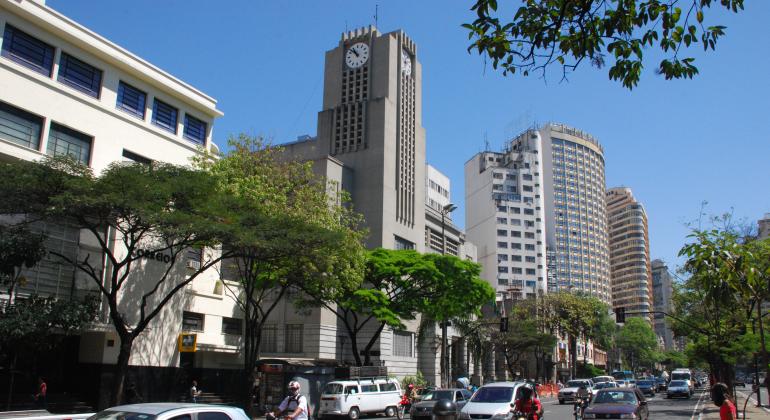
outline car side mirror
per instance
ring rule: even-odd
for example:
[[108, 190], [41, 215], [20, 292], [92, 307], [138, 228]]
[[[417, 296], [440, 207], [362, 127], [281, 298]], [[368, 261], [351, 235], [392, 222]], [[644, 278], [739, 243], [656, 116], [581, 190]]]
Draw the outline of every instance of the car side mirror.
[[647, 401], [645, 400], [641, 400], [640, 403], [640, 405], [647, 405]]

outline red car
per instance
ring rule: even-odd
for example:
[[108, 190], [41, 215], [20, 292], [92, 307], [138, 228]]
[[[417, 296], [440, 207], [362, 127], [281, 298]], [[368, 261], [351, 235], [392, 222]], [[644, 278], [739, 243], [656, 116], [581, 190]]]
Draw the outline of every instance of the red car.
[[639, 390], [635, 388], [606, 388], [599, 391], [585, 410], [582, 417], [586, 420], [600, 418], [621, 418], [626, 417], [630, 414], [635, 414], [635, 418], [641, 420], [648, 420], [649, 413], [646, 400]]

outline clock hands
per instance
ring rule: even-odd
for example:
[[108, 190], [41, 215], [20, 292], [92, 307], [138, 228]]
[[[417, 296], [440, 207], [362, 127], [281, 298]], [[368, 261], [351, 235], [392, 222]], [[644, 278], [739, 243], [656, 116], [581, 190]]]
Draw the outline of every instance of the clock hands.
[[355, 57], [359, 57], [360, 56], [358, 52], [357, 52], [355, 48], [351, 49], [351, 51], [357, 56]]

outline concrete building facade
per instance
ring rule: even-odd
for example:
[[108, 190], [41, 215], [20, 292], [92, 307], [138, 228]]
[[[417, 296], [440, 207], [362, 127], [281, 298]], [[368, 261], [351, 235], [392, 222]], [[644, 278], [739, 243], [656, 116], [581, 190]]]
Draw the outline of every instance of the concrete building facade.
[[[667, 265], [662, 260], [656, 259], [651, 262], [652, 289], [653, 291], [653, 306], [654, 310], [669, 313], [673, 312], [673, 303], [672, 299], [673, 291], [673, 279]], [[665, 315], [656, 313], [653, 317], [653, 326], [656, 334], [662, 339], [665, 350], [674, 350], [676, 344], [673, 333], [666, 319]]]
[[760, 240], [770, 238], [770, 213], [766, 213], [763, 218], [758, 221], [758, 237]]
[[485, 151], [476, 155], [465, 163], [466, 213], [467, 238], [477, 246], [478, 260], [482, 267], [482, 277], [497, 291], [497, 300], [518, 299], [540, 295], [547, 291], [546, 247], [545, 243], [544, 190], [541, 165], [542, 142], [539, 132], [528, 132], [514, 140], [504, 152]]
[[[612, 308], [625, 308], [626, 312], [650, 312], [653, 307], [653, 286], [649, 252], [649, 239], [647, 217], [644, 207], [634, 196], [630, 188], [625, 187], [609, 188], [606, 195], [608, 220], [612, 295]], [[653, 319], [651, 314], [643, 315], [629, 315]]]
[[610, 300], [608, 233], [605, 199], [605, 184], [603, 148], [595, 138], [586, 132], [561, 124], [550, 123], [526, 131], [511, 142], [511, 148], [515, 151], [533, 151], [532, 144], [526, 140], [536, 133], [540, 136], [541, 147], [537, 161], [541, 165], [540, 182], [542, 190], [546, 255], [551, 255], [555, 260], [543, 261], [541, 265], [553, 267], [548, 281], [553, 285], [551, 289], [585, 293], [594, 296], [609, 304]]

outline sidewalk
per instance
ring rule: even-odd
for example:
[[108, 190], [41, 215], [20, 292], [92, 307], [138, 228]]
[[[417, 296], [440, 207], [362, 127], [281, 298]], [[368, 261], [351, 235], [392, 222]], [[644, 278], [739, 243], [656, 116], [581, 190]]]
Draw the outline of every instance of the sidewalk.
[[[746, 420], [770, 420], [770, 409], [766, 406], [760, 408], [755, 406], [757, 402], [753, 396], [745, 406]], [[717, 407], [712, 403], [708, 402], [697, 418], [704, 420], [719, 420], [719, 407]], [[738, 413], [738, 418], [742, 420], [744, 405], [748, 394], [738, 391], [738, 403], [737, 407]]]

